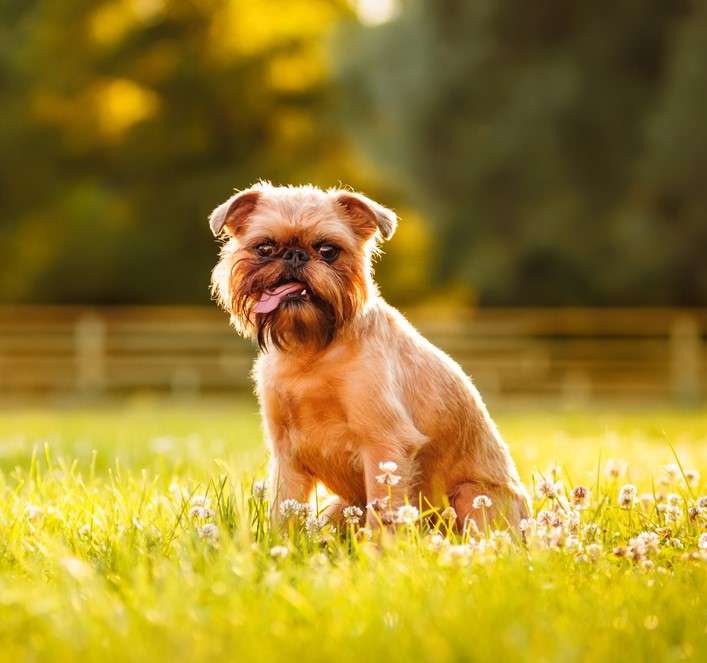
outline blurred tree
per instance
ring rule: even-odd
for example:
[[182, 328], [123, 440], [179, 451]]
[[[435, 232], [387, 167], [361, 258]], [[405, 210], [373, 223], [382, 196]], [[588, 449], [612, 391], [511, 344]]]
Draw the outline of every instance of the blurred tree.
[[[445, 293], [493, 304], [707, 304], [707, 263], [701, 255], [707, 240], [707, 206], [700, 191], [707, 158], [707, 127], [701, 118], [707, 83], [707, 5], [693, 0], [628, 0], [520, 5], [509, 0], [401, 0], [398, 18], [373, 28], [353, 23], [350, 3], [365, 6], [368, 25], [395, 17], [396, 0], [38, 0], [0, 0], [0, 261], [0, 302], [204, 302], [215, 248], [204, 223], [209, 210], [232, 190], [260, 178], [331, 185], [344, 181], [402, 210], [400, 231], [379, 271], [386, 293], [399, 303], [415, 301], [443, 285]], [[332, 43], [340, 64], [336, 82], [328, 69]], [[346, 127], [367, 158], [353, 156]], [[330, 111], [336, 104], [345, 111], [338, 124]], [[346, 25], [329, 40], [332, 26]]]
[[0, 130], [0, 214], [2, 224], [0, 298], [5, 301], [80, 302], [204, 302], [208, 296], [208, 274], [216, 253], [206, 225], [207, 214], [237, 186], [243, 187], [258, 178], [321, 182], [328, 185], [348, 176], [348, 155], [338, 129], [322, 119], [332, 100], [324, 38], [341, 15], [350, 11], [345, 0], [4, 0], [0, 1], [0, 97], [4, 109]]
[[707, 264], [702, 255], [707, 239], [707, 208], [700, 185], [707, 159], [707, 125], [701, 121], [706, 94], [707, 34], [704, 3], [619, 0], [608, 2], [519, 3], [508, 0], [406, 0], [397, 19], [373, 29], [349, 26], [339, 37], [340, 84], [349, 94], [344, 110], [368, 156], [417, 203], [436, 226], [438, 239], [437, 274], [445, 283], [464, 283], [477, 290], [482, 302], [493, 304], [707, 304]]

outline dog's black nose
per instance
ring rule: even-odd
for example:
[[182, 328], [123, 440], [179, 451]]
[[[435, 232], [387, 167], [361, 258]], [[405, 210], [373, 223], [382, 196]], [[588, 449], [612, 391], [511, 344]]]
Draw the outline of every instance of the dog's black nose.
[[288, 248], [282, 256], [283, 260], [295, 266], [308, 261], [309, 259], [307, 252], [302, 249], [298, 248]]

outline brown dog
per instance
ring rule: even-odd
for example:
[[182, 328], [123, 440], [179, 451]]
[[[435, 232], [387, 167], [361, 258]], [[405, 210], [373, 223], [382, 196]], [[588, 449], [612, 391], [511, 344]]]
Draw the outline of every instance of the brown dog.
[[[371, 262], [379, 241], [391, 238], [398, 222], [394, 213], [360, 194], [339, 190], [323, 191], [312, 186], [278, 187], [260, 183], [231, 197], [211, 213], [210, 226], [216, 236], [223, 231], [229, 235], [211, 279], [214, 295], [240, 333], [256, 339], [262, 351], [253, 371], [268, 440], [272, 450], [271, 476], [274, 514], [284, 499], [308, 501], [318, 480], [339, 497], [339, 506], [381, 504], [391, 492], [393, 508], [408, 500], [415, 505], [454, 506], [460, 526], [468, 516], [479, 525], [494, 519], [515, 524], [528, 513], [528, 501], [511, 456], [474, 385], [453, 360], [421, 336], [396, 309], [384, 302], [373, 280]], [[391, 461], [397, 464], [394, 487], [379, 482], [380, 464]], [[487, 500], [473, 500], [480, 495], [489, 496], [492, 506], [483, 507]], [[377, 519], [369, 508], [369, 524]]]

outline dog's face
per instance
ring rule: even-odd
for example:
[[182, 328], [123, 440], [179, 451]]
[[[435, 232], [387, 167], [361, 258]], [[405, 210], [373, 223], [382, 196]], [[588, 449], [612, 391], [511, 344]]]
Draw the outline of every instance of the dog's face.
[[365, 306], [367, 301], [376, 292], [371, 273], [371, 259], [380, 238], [388, 239], [395, 231], [396, 219], [394, 213], [361, 195], [339, 190], [323, 191], [313, 187], [275, 187], [262, 183], [237, 194], [215, 209], [210, 218], [213, 234], [227, 233], [228, 238], [212, 277], [212, 289], [219, 303], [230, 313], [233, 324], [241, 334], [255, 338], [262, 349], [271, 344], [281, 349], [292, 349], [300, 346], [325, 347]]

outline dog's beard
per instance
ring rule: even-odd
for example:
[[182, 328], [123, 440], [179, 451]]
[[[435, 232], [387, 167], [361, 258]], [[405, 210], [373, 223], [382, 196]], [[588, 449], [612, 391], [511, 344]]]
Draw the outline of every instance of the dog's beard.
[[324, 347], [330, 343], [336, 335], [337, 327], [333, 307], [323, 300], [313, 299], [310, 294], [310, 300], [301, 302], [286, 302], [270, 313], [264, 314], [256, 314], [256, 336], [259, 347], [264, 350], [271, 344], [280, 349], [287, 349], [297, 346], [312, 346], [318, 348]]
[[[345, 325], [352, 319], [365, 303], [368, 292], [365, 276], [343, 265], [333, 269], [328, 266], [310, 264], [301, 269], [295, 270], [282, 266], [275, 261], [263, 265], [249, 257], [235, 259], [231, 269], [230, 288], [231, 297], [230, 310], [236, 326], [244, 335], [253, 337], [264, 351], [272, 345], [282, 351], [304, 346], [319, 350], [330, 344]], [[255, 309], [265, 292], [272, 291], [286, 283], [301, 283], [306, 293], [304, 297], [284, 298], [275, 309], [266, 313], [258, 313]]]

